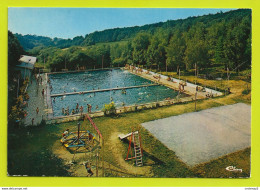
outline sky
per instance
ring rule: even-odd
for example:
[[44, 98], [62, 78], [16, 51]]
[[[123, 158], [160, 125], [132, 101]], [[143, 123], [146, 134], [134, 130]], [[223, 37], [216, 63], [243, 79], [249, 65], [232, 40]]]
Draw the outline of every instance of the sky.
[[18, 33], [24, 35], [28, 34], [51, 37], [65, 38], [65, 39], [88, 34], [95, 31], [101, 31], [106, 29], [145, 25], [169, 20], [184, 19], [191, 16], [196, 16], [210, 14], [208, 13], [214, 14], [221, 11], [226, 12], [232, 9], [197, 9], [151, 8], [8, 8], [8, 29], [14, 33]]

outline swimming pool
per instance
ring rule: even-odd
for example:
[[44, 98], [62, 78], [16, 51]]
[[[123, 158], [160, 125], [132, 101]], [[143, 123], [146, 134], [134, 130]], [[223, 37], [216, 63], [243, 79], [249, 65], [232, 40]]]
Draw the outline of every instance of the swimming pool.
[[[164, 100], [167, 98], [173, 98], [178, 95], [178, 91], [174, 91], [174, 90], [161, 85], [154, 85], [156, 86], [151, 86], [134, 88], [126, 89], [126, 93], [122, 93], [122, 90], [107, 91], [91, 93], [82, 94], [64, 95], [65, 96], [52, 97], [53, 117], [62, 116], [62, 108], [66, 109], [68, 106], [71, 114], [72, 109], [76, 108], [77, 103], [84, 108], [84, 112], [87, 112], [87, 104], [91, 104], [92, 108], [92, 112], [98, 111], [102, 110], [103, 106], [113, 101], [117, 107], [127, 106], [132, 105], [136, 105]], [[49, 77], [53, 89], [51, 93], [52, 95], [67, 92], [65, 93], [74, 92], [79, 92], [88, 90], [99, 89], [109, 89], [118, 87], [122, 87], [137, 86], [147, 84], [153, 84], [153, 82], [149, 80], [143, 78], [120, 69], [114, 69], [112, 70], [89, 71], [87, 72], [73, 73], [51, 74]]]
[[121, 87], [135, 86], [147, 84], [152, 84], [153, 82], [149, 80], [143, 78], [132, 74], [127, 71], [124, 71], [120, 69], [110, 69], [112, 70], [107, 70], [89, 71], [85, 72], [69, 73], [53, 74], [49, 75], [49, 79], [51, 80], [51, 84], [53, 88], [51, 94], [55, 94], [64, 93], [86, 91], [96, 89], [108, 89], [112, 88]]

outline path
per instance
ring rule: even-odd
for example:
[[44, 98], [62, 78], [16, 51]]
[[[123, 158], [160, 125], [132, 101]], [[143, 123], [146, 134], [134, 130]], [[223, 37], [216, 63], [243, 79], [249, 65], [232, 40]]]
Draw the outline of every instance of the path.
[[151, 166], [149, 166], [137, 167], [130, 164], [122, 157], [122, 150], [124, 149], [122, 143], [119, 139], [118, 136], [120, 133], [116, 132], [113, 132], [110, 137], [109, 140], [110, 150], [114, 156], [114, 157], [121, 169], [122, 168], [128, 172], [132, 174], [137, 175], [151, 176], [153, 175], [152, 173]]
[[[43, 88], [46, 89], [46, 85], [45, 74], [41, 74], [41, 76], [43, 79], [43, 83], [38, 85], [36, 80], [32, 75], [32, 83], [29, 83], [29, 85], [27, 91], [27, 92], [29, 96], [28, 107], [25, 108], [28, 114], [24, 120], [24, 122], [23, 120], [25, 126], [32, 125], [32, 121], [33, 117], [34, 119], [33, 125], [37, 125], [40, 124], [43, 118], [46, 118], [46, 115], [44, 98], [41, 93]], [[39, 112], [37, 115], [36, 110], [38, 106], [39, 110]]]
[[[146, 74], [145, 72], [139, 73], [141, 72], [135, 72], [135, 69], [133, 72], [130, 70], [127, 71], [132, 72], [130, 73], [134, 74], [147, 79], [152, 81], [163, 85], [176, 90], [179, 90], [179, 84], [178, 82], [168, 81], [167, 79], [161, 78], [160, 79], [160, 80], [154, 78], [154, 75], [150, 74]], [[183, 92], [192, 96], [196, 93], [196, 88], [191, 86], [185, 86], [184, 90], [186, 90]], [[197, 91], [197, 99], [202, 99], [206, 98], [206, 94], [210, 93], [208, 92]], [[214, 96], [216, 95], [214, 94], [213, 94]]]

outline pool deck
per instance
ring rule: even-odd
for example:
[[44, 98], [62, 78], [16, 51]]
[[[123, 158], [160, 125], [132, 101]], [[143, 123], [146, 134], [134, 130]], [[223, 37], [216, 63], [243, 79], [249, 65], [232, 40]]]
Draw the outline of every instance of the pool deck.
[[[179, 89], [179, 80], [174, 78], [171, 78], [171, 81], [168, 81], [166, 76], [162, 75], [161, 74], [161, 78], [159, 79], [154, 78], [155, 75], [159, 75], [158, 73], [148, 72], [151, 74], [146, 74], [147, 70], [144, 70], [143, 68], [143, 72], [138, 72], [137, 70], [125, 69], [127, 70], [131, 73], [139, 76], [154, 82], [168, 87], [178, 91]], [[201, 91], [197, 91], [197, 95], [196, 99], [204, 99], [206, 98], [206, 94], [212, 94], [213, 96], [214, 97], [221, 96], [224, 94], [222, 93], [208, 88], [207, 87], [205, 92]], [[185, 90], [183, 91], [182, 92], [194, 97], [195, 98], [196, 89], [196, 85], [191, 83], [187, 83], [187, 86], [185, 86]]]
[[[22, 121], [25, 126], [32, 125], [38, 125], [42, 122], [43, 118], [45, 121], [48, 116], [48, 113], [51, 112], [52, 109], [48, 109], [47, 107], [46, 90], [46, 81], [45, 77], [47, 77], [43, 74], [39, 75], [42, 77], [42, 83], [39, 83], [39, 85], [33, 75], [27, 89], [27, 92], [29, 96], [28, 105], [29, 106], [25, 107], [25, 112], [26, 110], [28, 114], [27, 115]], [[45, 89], [45, 94], [43, 97], [42, 94], [42, 89]], [[36, 111], [36, 110], [38, 106], [39, 110], [38, 115]], [[32, 122], [33, 118], [35, 120]]]

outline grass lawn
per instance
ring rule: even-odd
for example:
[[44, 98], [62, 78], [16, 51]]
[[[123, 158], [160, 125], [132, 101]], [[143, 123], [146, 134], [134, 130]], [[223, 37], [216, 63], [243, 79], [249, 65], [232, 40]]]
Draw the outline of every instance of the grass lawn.
[[[174, 152], [170, 150], [166, 147], [151, 134], [146, 130], [140, 126], [141, 123], [194, 111], [194, 102], [187, 103], [162, 107], [155, 109], [144, 110], [137, 112], [122, 114], [117, 117], [102, 117], [93, 119], [100, 130], [104, 138], [104, 165], [105, 176], [147, 177], [248, 177], [250, 173], [250, 148], [234, 153], [228, 155], [212, 161], [190, 168], [177, 157]], [[92, 163], [94, 174], [96, 172], [95, 168], [97, 159], [93, 153], [79, 153], [74, 155], [64, 148], [59, 142], [62, 132], [66, 129], [76, 130], [77, 121], [59, 124], [45, 125], [39, 127], [13, 130], [9, 129], [8, 148], [8, 171], [10, 175], [30, 175], [37, 176], [41, 175], [52, 176], [86, 176], [86, 172], [81, 163], [89, 159]], [[231, 90], [232, 94], [218, 98], [201, 100], [197, 102], [197, 110], [201, 110], [209, 108], [241, 102], [250, 103], [250, 97], [251, 93], [243, 96], [242, 92], [247, 83], [240, 80], [238, 81], [230, 81]], [[144, 153], [144, 167], [135, 167], [133, 161], [125, 161], [128, 144], [119, 140], [117, 135], [130, 133], [133, 128], [140, 128]], [[238, 168], [243, 168], [243, 173], [234, 173], [226, 171], [225, 168], [230, 165], [234, 165]], [[214, 85], [220, 85], [219, 81], [207, 81], [199, 78], [201, 84]], [[100, 168], [98, 176], [101, 176], [102, 154], [99, 157], [100, 162], [98, 167]], [[86, 129], [93, 130], [88, 125]], [[76, 164], [70, 164], [74, 160]]]

